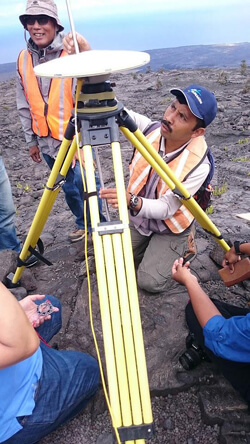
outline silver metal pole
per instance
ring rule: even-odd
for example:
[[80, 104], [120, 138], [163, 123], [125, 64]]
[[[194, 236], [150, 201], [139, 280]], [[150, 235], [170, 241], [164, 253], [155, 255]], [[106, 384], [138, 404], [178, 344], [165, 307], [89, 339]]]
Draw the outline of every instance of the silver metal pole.
[[[102, 188], [104, 188], [104, 184], [103, 179], [101, 166], [98, 151], [98, 147], [95, 146], [94, 148], [96, 164], [98, 173], [99, 175], [99, 179], [101, 187]], [[111, 219], [109, 210], [108, 206], [107, 201], [106, 199], [103, 199], [104, 203], [105, 213], [107, 221], [110, 221]]]
[[[78, 43], [76, 37], [76, 33], [70, 4], [70, 0], [66, 0], [67, 7], [68, 13], [73, 39], [76, 54], [79, 54], [79, 48]], [[97, 148], [96, 146], [94, 150], [95, 151], [96, 163], [99, 176], [100, 182], [101, 187], [104, 188], [104, 184], [102, 176], [102, 172]], [[105, 198], [104, 203], [105, 211], [107, 220], [110, 221], [110, 215], [106, 199]], [[77, 135], [77, 130], [76, 133]]]
[[69, 18], [73, 40], [75, 49], [75, 53], [78, 54], [79, 54], [79, 48], [76, 37], [76, 33], [74, 25], [73, 17], [71, 12], [70, 1], [71, 0], [66, 0], [67, 7]]

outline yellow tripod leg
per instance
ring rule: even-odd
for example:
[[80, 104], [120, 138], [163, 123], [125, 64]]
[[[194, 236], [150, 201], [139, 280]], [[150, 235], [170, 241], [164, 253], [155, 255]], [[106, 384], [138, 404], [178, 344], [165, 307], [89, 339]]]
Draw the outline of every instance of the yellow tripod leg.
[[[101, 224], [98, 228], [99, 217], [97, 197], [92, 195], [89, 199], [90, 214], [93, 232], [93, 241], [95, 254], [97, 277], [103, 334], [110, 401], [113, 414], [112, 416], [113, 426], [125, 437], [127, 431], [134, 427], [146, 426], [152, 428], [152, 415], [142, 333], [135, 273], [133, 270], [134, 281], [132, 287], [128, 288], [131, 283], [131, 278], [127, 279], [127, 267], [134, 269], [130, 233], [128, 225], [128, 216], [126, 206], [126, 199], [119, 143], [114, 141], [111, 145], [115, 165], [115, 177], [119, 176], [118, 190], [119, 208], [125, 207], [124, 220], [118, 221], [117, 225], [119, 230], [119, 221], [122, 226], [121, 233], [111, 229], [111, 234], [107, 231], [113, 223]], [[84, 152], [88, 193], [96, 192], [92, 153], [90, 144], [83, 147]], [[128, 434], [129, 439], [121, 439], [128, 444], [145, 444], [145, 439], [135, 439]], [[124, 258], [128, 247], [124, 247], [124, 243], [130, 243], [130, 248], [132, 260]], [[132, 308], [136, 313], [135, 318], [138, 325], [133, 325], [134, 316], [131, 312], [130, 298], [133, 299]], [[148, 403], [146, 407], [141, 404], [147, 399]], [[130, 234], [125, 236], [125, 240], [122, 239], [124, 232]], [[141, 385], [139, 380], [142, 375], [143, 379]], [[139, 348], [143, 350], [136, 356]], [[120, 215], [124, 212], [119, 209]], [[134, 337], [135, 333], [140, 339]], [[102, 235], [98, 233], [103, 230]], [[140, 369], [144, 366], [144, 371]]]
[[229, 246], [222, 237], [220, 232], [207, 215], [178, 179], [170, 168], [161, 157], [154, 149], [139, 129], [132, 133], [125, 127], [120, 127], [120, 129], [147, 161], [155, 170], [158, 174], [167, 184], [172, 191], [173, 191], [176, 187], [183, 197], [180, 200], [184, 206], [188, 209], [204, 229], [213, 235], [217, 243], [227, 252], [230, 248]]
[[[110, 400], [113, 411], [115, 426], [118, 427], [122, 424], [121, 415], [121, 411], [118, 387], [118, 379], [116, 367], [112, 327], [108, 294], [108, 286], [105, 265], [104, 250], [102, 238], [97, 232], [97, 228], [100, 221], [98, 207], [97, 196], [91, 196], [89, 199], [89, 203], [91, 222], [93, 232], [92, 234], [95, 256], [96, 269], [100, 308], [103, 334], [104, 346], [106, 361], [106, 365], [108, 380], [113, 382], [109, 387]], [[86, 145], [83, 147], [86, 170], [86, 174], [88, 193], [96, 191], [92, 153], [92, 149], [90, 145]]]
[[[76, 150], [76, 143], [74, 138], [70, 148], [69, 147], [71, 140], [64, 139], [61, 145], [57, 156], [49, 177], [44, 191], [27, 236], [20, 255], [20, 260], [25, 261], [30, 255], [29, 247], [35, 248], [36, 245], [44, 226], [50, 213], [51, 209], [60, 190], [60, 186], [55, 188], [55, 184], [62, 167], [65, 162], [68, 167], [63, 171], [62, 178], [66, 176], [68, 170]], [[17, 267], [17, 268], [12, 281], [14, 284], [18, 282], [21, 277], [24, 267], [24, 266]]]
[[[132, 320], [133, 334], [137, 359], [138, 377], [140, 388], [140, 393], [142, 405], [143, 419], [144, 423], [151, 424], [153, 420], [149, 388], [145, 355], [140, 313], [137, 287], [136, 276], [134, 266], [133, 252], [132, 247], [130, 231], [129, 229], [125, 229], [122, 235], [122, 240], [127, 281], [130, 310]], [[111, 144], [112, 150], [114, 169], [119, 207], [119, 216], [126, 226], [129, 224], [126, 195], [124, 184], [124, 180], [121, 156], [120, 148], [120, 144], [116, 142]]]

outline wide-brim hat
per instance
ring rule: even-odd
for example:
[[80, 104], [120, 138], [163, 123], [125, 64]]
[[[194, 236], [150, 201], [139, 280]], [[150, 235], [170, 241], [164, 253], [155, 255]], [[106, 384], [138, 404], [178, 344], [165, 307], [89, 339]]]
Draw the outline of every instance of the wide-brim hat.
[[32, 15], [45, 15], [54, 19], [58, 25], [59, 31], [63, 31], [65, 29], [64, 28], [60, 21], [58, 17], [58, 14], [57, 7], [53, 0], [28, 0], [27, 3], [25, 13], [19, 16], [19, 18], [21, 22], [24, 27], [26, 26], [26, 17]]
[[206, 127], [213, 121], [216, 115], [217, 111], [217, 103], [214, 93], [201, 86], [196, 84], [193, 84], [184, 89], [174, 88], [169, 91], [178, 98], [180, 96], [184, 97], [191, 112], [197, 117], [203, 120]]

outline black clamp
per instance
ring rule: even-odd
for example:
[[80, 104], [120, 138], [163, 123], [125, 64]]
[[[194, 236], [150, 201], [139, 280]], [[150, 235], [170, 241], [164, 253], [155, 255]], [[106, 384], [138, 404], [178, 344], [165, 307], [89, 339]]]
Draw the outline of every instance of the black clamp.
[[186, 200], [186, 201], [191, 199], [192, 196], [190, 195], [187, 197], [184, 196], [179, 189], [175, 187], [172, 191], [175, 196], [179, 199], [182, 200]]
[[83, 199], [86, 200], [87, 200], [91, 197], [98, 196], [98, 195], [97, 191], [95, 191], [91, 192], [87, 193], [89, 192], [83, 192]]
[[[29, 247], [28, 249], [30, 253], [34, 255], [35, 257], [49, 266], [53, 265], [50, 261], [43, 256], [44, 250], [44, 246], [42, 240], [39, 238], [37, 242], [37, 244], [39, 251], [38, 251], [34, 248], [30, 246]], [[26, 266], [26, 267], [30, 265], [29, 260], [30, 257], [28, 257], [25, 261], [21, 260], [20, 255], [17, 260], [17, 266], [19, 267]]]
[[151, 424], [133, 425], [125, 427], [121, 427], [117, 428], [117, 430], [119, 434], [120, 439], [122, 442], [141, 439], [149, 439], [153, 437], [154, 435], [154, 425], [152, 422]]

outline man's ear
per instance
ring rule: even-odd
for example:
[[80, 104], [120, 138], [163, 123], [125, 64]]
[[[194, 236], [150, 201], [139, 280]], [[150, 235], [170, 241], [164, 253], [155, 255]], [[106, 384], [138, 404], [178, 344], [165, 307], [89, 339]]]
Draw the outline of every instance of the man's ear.
[[194, 131], [193, 132], [191, 138], [194, 138], [199, 136], [203, 136], [205, 133], [205, 128], [201, 128], [203, 127], [199, 128]]

